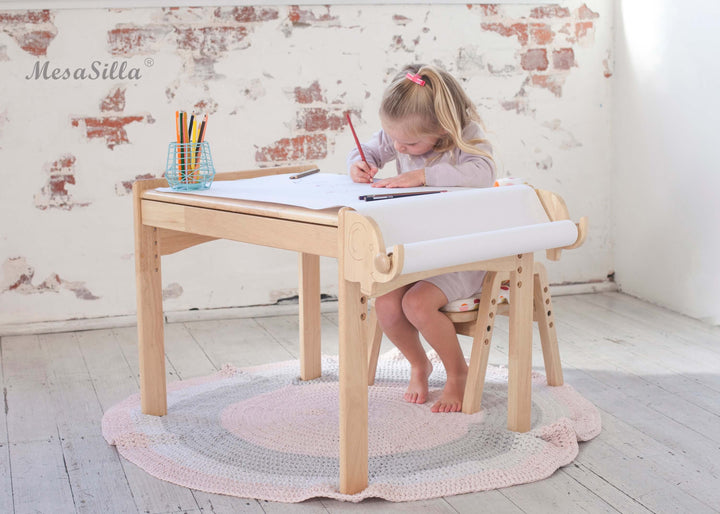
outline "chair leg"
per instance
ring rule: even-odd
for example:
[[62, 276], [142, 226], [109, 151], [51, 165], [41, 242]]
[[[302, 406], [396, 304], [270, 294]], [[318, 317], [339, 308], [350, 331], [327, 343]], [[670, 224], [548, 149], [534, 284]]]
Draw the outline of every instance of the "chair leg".
[[462, 413], [471, 414], [478, 412], [480, 408], [486, 373], [494, 323], [497, 310], [497, 300], [501, 282], [501, 278], [498, 272], [488, 271], [484, 279], [477, 320], [475, 326], [470, 361], [462, 406]]
[[370, 309], [367, 321], [369, 342], [367, 346], [368, 350], [368, 385], [373, 385], [375, 380], [377, 365], [380, 349], [382, 337], [382, 330], [378, 322], [376, 312], [373, 305]]
[[552, 302], [548, 284], [546, 269], [543, 264], [535, 262], [534, 271], [534, 303], [535, 317], [540, 335], [542, 351], [548, 386], [560, 386], [564, 383], [556, 331], [553, 314]]

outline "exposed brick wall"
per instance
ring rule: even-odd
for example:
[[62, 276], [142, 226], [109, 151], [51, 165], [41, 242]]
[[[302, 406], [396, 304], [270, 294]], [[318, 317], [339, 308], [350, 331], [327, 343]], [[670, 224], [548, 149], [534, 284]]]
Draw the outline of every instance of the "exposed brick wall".
[[287, 164], [300, 161], [313, 161], [325, 159], [337, 133], [346, 131], [345, 113], [348, 112], [340, 98], [328, 100], [327, 95], [321, 88], [320, 84], [317, 80], [305, 87], [297, 85], [288, 95], [297, 105], [293, 132], [297, 133], [293, 137], [280, 139], [269, 145], [258, 148], [254, 158], [260, 164], [266, 163]]
[[82, 282], [70, 281], [60, 278], [57, 273], [52, 273], [39, 283], [35, 284], [35, 269], [28, 264], [25, 257], [13, 257], [5, 260], [2, 265], [2, 277], [0, 281], [0, 294], [11, 292], [25, 295], [58, 292], [62, 290], [70, 290], [78, 299], [87, 300], [99, 300]]
[[43, 210], [55, 208], [55, 209], [70, 210], [76, 207], [87, 207], [91, 202], [76, 202], [67, 187], [76, 185], [75, 171], [76, 157], [68, 154], [48, 164], [45, 168], [47, 176], [47, 181], [40, 191], [34, 198], [36, 208]]
[[32, 11], [0, 11], [0, 30], [6, 33], [26, 52], [36, 57], [45, 56], [49, 46], [57, 34], [57, 29], [53, 23], [53, 16], [50, 10], [34, 10]]
[[130, 142], [126, 131], [126, 126], [132, 123], [141, 122], [154, 123], [153, 119], [146, 115], [117, 116], [111, 115], [105, 115], [96, 117], [92, 116], [72, 118], [71, 123], [72, 127], [79, 127], [84, 130], [85, 136], [89, 139], [103, 139], [107, 147], [112, 150], [118, 145], [125, 144]]
[[[529, 73], [525, 85], [546, 88], [557, 96], [561, 96], [563, 85], [572, 68], [576, 66], [574, 47], [593, 45], [595, 24], [600, 15], [584, 3], [574, 8], [558, 5], [547, 5], [531, 8], [520, 16], [508, 15], [503, 6], [493, 6], [492, 10], [485, 6], [469, 6], [469, 10], [480, 9], [486, 18], [480, 23], [483, 30], [497, 33], [504, 37], [516, 39], [522, 48], [520, 55], [520, 68]], [[516, 109], [515, 104], [508, 102], [507, 108]]]

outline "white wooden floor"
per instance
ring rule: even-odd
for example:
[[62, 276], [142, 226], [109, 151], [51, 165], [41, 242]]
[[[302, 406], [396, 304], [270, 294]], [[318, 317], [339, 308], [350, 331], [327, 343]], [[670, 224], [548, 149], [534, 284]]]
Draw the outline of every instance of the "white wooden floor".
[[[216, 513], [347, 512], [506, 513], [645, 512], [720, 513], [720, 330], [616, 292], [553, 298], [566, 381], [596, 405], [602, 412], [603, 432], [595, 439], [582, 445], [577, 460], [543, 481], [494, 491], [401, 504], [372, 500], [356, 505], [318, 498], [301, 504], [282, 504], [208, 494], [157, 480], [123, 459], [102, 438], [99, 425], [104, 410], [139, 390], [135, 328], [125, 328], [27, 336], [11, 336], [0, 339], [4, 408], [0, 410], [0, 513], [119, 513], [212, 512]], [[169, 324], [166, 328], [168, 379], [173, 380], [211, 373], [227, 362], [240, 366], [297, 358], [297, 319], [293, 316]], [[490, 363], [506, 364], [507, 321], [499, 318]], [[324, 353], [337, 353], [337, 314], [323, 314]], [[536, 333], [534, 367], [542, 365]], [[467, 353], [469, 339], [462, 337]]]

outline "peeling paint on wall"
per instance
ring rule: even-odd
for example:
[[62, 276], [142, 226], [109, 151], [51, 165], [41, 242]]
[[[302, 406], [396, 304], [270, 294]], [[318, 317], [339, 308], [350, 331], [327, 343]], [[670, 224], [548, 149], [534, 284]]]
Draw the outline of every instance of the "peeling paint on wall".
[[70, 210], [76, 207], [87, 207], [91, 202], [75, 202], [67, 187], [76, 185], [75, 172], [76, 157], [67, 153], [57, 160], [47, 164], [44, 171], [49, 175], [45, 186], [43, 186], [40, 192], [34, 196], [35, 205], [38, 209], [43, 210], [53, 208], [65, 210]]
[[262, 147], [256, 152], [255, 159], [260, 163], [286, 163], [302, 161], [310, 161], [324, 159], [327, 155], [327, 138], [325, 134], [315, 134], [311, 135], [302, 135], [291, 138], [283, 138], [268, 146]]
[[129, 143], [126, 126], [132, 123], [140, 122], [151, 123], [155, 121], [150, 115], [142, 115], [120, 116], [107, 115], [96, 117], [90, 116], [72, 118], [71, 123], [72, 127], [77, 127], [81, 128], [88, 139], [103, 139], [107, 147], [112, 150], [118, 145]]
[[327, 27], [340, 27], [340, 22], [338, 16], [331, 14], [331, 7], [329, 6], [314, 8], [303, 6], [291, 6], [289, 11], [288, 18], [291, 23], [294, 27], [304, 27], [321, 25]]
[[159, 178], [158, 176], [148, 173], [144, 174], [136, 175], [133, 179], [129, 180], [125, 180], [115, 184], [115, 193], [119, 196], [124, 196], [132, 194], [132, 186], [135, 181], [140, 180]]
[[106, 112], [110, 111], [117, 112], [122, 112], [125, 107], [125, 95], [126, 89], [122, 87], [116, 87], [101, 101], [100, 108], [101, 112]]
[[73, 292], [78, 299], [87, 300], [98, 300], [99, 298], [89, 291], [83, 282], [75, 281], [68, 281], [60, 278], [56, 273], [52, 273], [44, 280], [35, 286], [33, 283], [35, 272], [34, 268], [29, 265], [24, 257], [14, 257], [6, 260], [2, 266], [2, 277], [0, 277], [0, 293], [9, 292], [14, 292], [20, 294], [27, 295], [47, 293], [57, 293], [63, 290], [68, 290]]
[[36, 10], [34, 11], [0, 11], [0, 29], [11, 37], [19, 46], [24, 51], [36, 57], [45, 56], [49, 45], [59, 32], [53, 23], [53, 16], [49, 10]]
[[[549, 5], [532, 8], [526, 16], [517, 17], [507, 16], [502, 6], [496, 6], [492, 9], [482, 9], [486, 19], [480, 24], [483, 30], [496, 33], [504, 37], [516, 39], [523, 49], [520, 55], [520, 67], [531, 74], [524, 85], [545, 88], [558, 97], [562, 96], [563, 86], [571, 69], [576, 66], [573, 45], [588, 46], [594, 42], [595, 19], [599, 18], [599, 13], [592, 11], [585, 3], [575, 9], [557, 5]], [[520, 113], [529, 111], [518, 102], [505, 103], [505, 108]]]
[[295, 87], [294, 91], [295, 97], [295, 101], [299, 104], [309, 104], [315, 102], [323, 102], [325, 101], [318, 81], [316, 80], [309, 86], [304, 88], [302, 87]]
[[[227, 8], [171, 8], [163, 9], [154, 22], [146, 25], [128, 24], [120, 24], [108, 32], [108, 46], [111, 54], [115, 56], [127, 57], [157, 53], [164, 45], [171, 44], [177, 54], [182, 57], [186, 76], [191, 77], [195, 81], [211, 80], [221, 78], [215, 70], [216, 63], [230, 52], [248, 48], [251, 44], [249, 37], [255, 25], [277, 19], [280, 13], [277, 9], [247, 6]], [[173, 86], [172, 91], [177, 90], [180, 84]], [[168, 95], [175, 94], [169, 90]]]
[[175, 299], [181, 297], [183, 293], [183, 289], [181, 285], [177, 283], [172, 283], [164, 287], [162, 291], [162, 296], [163, 300]]

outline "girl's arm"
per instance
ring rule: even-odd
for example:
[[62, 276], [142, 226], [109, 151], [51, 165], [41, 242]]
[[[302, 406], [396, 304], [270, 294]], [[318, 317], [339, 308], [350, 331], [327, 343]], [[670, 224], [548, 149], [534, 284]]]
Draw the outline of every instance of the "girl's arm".
[[[493, 185], [495, 180], [495, 166], [492, 160], [483, 156], [461, 152], [456, 150], [452, 156], [449, 152], [433, 163], [422, 168], [404, 172], [396, 176], [375, 182], [372, 187], [386, 187], [390, 188], [426, 186], [455, 187], [489, 187]], [[491, 146], [479, 144], [477, 147], [489, 152]]]
[[[427, 186], [437, 186], [490, 187], [494, 184], [496, 173], [494, 161], [488, 157], [462, 151], [456, 148], [451, 154], [446, 154], [435, 162], [431, 162], [425, 169], [425, 181]], [[471, 123], [464, 130], [462, 136], [465, 141], [482, 140], [486, 136], [478, 123]], [[492, 155], [492, 148], [489, 143], [483, 142], [472, 145], [487, 154]]]
[[425, 168], [425, 184], [429, 186], [439, 186], [486, 187], [490, 187], [494, 184], [496, 171], [494, 163], [487, 157], [463, 153], [459, 158], [457, 163], [453, 164], [445, 161], [435, 163]]
[[392, 143], [382, 130], [375, 133], [368, 142], [361, 144], [363, 152], [369, 166], [365, 166], [357, 148], [353, 148], [348, 155], [346, 160], [348, 172], [355, 182], [365, 182], [368, 180], [362, 180], [368, 175], [371, 179], [377, 173], [378, 169], [396, 158], [396, 154]]

